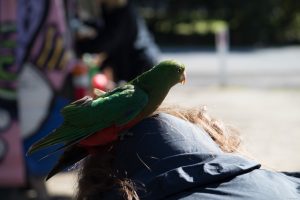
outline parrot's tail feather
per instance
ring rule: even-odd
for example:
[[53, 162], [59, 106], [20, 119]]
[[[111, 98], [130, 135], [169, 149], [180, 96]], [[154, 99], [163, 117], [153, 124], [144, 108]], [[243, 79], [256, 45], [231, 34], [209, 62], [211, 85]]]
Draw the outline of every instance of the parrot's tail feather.
[[56, 164], [48, 174], [46, 178], [46, 181], [52, 177], [59, 172], [69, 167], [70, 167], [87, 156], [88, 155], [88, 151], [87, 153], [86, 149], [76, 146], [72, 146], [72, 147], [67, 148], [60, 158], [58, 162]]
[[77, 143], [79, 142], [77, 141], [79, 141], [85, 138], [85, 137], [81, 138], [80, 138], [76, 140], [69, 142], [58, 148], [51, 152], [39, 159], [40, 160], [42, 160], [60, 151], [60, 150], [68, 148], [72, 146]]
[[62, 126], [54, 130], [48, 135], [40, 140], [33, 144], [28, 151], [29, 154], [31, 154], [38, 150], [39, 150], [46, 147], [60, 143], [67, 141], [66, 139], [69, 137], [68, 134], [70, 131], [74, 131], [70, 127], [64, 124]]
[[72, 126], [68, 124], [63, 124], [63, 125], [56, 129], [48, 135], [40, 140], [33, 144], [28, 151], [28, 154], [31, 154], [43, 148], [50, 147], [48, 146], [59, 144], [63, 144], [65, 145], [58, 149], [59, 150], [76, 143], [78, 141], [88, 136], [98, 130], [93, 130], [93, 127], [85, 128], [80, 128]]

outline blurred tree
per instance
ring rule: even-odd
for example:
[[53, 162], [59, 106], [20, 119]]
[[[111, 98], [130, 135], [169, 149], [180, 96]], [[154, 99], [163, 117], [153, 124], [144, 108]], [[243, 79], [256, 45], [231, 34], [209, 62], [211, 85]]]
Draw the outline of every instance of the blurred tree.
[[[199, 37], [199, 34], [209, 34], [209, 31], [192, 31], [196, 29], [192, 27], [198, 22], [208, 22], [207, 24], [213, 20], [223, 20], [229, 24], [231, 36], [231, 42], [235, 45], [270, 45], [291, 44], [300, 43], [300, 0], [266, 0], [262, 1], [258, 0], [246, 1], [226, 0], [228, 1], [218, 0], [211, 1], [209, 0], [194, 0], [178, 1], [174, 0], [152, 1], [141, 0], [137, 2], [140, 6], [142, 12], [147, 20], [151, 29], [159, 38], [163, 35], [170, 39], [175, 38], [177, 34], [185, 33], [185, 37], [190, 38], [191, 43], [194, 43], [195, 38], [200, 39], [205, 45], [207, 42], [207, 36], [203, 35]], [[185, 26], [179, 26], [184, 29], [191, 31], [182, 31], [178, 32], [176, 26], [185, 22]], [[214, 40], [208, 40], [211, 45]]]

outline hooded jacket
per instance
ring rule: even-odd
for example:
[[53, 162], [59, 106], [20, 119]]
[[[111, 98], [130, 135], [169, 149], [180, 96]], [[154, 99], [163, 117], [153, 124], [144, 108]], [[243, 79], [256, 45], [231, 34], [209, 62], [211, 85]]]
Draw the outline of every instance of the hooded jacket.
[[[300, 179], [277, 172], [260, 169], [261, 165], [256, 162], [232, 153], [224, 153], [205, 131], [199, 127], [176, 117], [162, 113], [146, 119], [141, 122], [129, 131], [134, 135], [131, 137], [127, 137], [119, 142], [116, 147], [116, 156], [114, 166], [124, 177], [132, 179], [137, 185], [139, 198], [146, 200], [166, 199], [171, 200], [179, 199], [184, 200], [205, 199], [212, 200], [256, 199], [263, 200], [277, 200], [300, 199]], [[114, 193], [109, 193], [105, 199], [117, 199]]]

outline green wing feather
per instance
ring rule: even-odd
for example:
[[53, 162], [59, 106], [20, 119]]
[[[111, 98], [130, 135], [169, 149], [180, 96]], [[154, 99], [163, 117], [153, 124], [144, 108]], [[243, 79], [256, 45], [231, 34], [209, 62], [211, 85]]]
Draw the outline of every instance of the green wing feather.
[[142, 90], [136, 86], [128, 84], [103, 95], [94, 101], [91, 97], [86, 97], [74, 102], [63, 108], [61, 112], [64, 118], [63, 124], [48, 135], [36, 143], [29, 149], [28, 153], [32, 153], [42, 148], [61, 143], [65, 144], [70, 142], [75, 143], [80, 140], [89, 136], [98, 131], [113, 125], [122, 125], [128, 123], [138, 115], [148, 103], [148, 95]]

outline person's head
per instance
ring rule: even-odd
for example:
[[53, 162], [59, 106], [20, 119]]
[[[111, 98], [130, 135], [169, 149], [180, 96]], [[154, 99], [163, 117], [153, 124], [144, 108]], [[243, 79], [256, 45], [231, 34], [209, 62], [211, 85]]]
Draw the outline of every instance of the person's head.
[[[157, 168], [156, 165], [161, 165], [161, 162], [167, 162], [167, 165], [176, 165], [180, 164], [180, 155], [185, 154], [191, 154], [203, 152], [203, 159], [210, 154], [218, 154], [224, 152], [232, 153], [238, 151], [240, 140], [235, 130], [225, 125], [219, 121], [213, 119], [208, 116], [203, 108], [197, 109], [187, 109], [174, 106], [161, 108], [151, 117], [144, 120], [130, 130], [134, 135], [117, 142], [101, 153], [87, 157], [83, 163], [82, 169], [79, 175], [78, 192], [77, 199], [99, 199], [106, 198], [108, 194], [113, 195], [113, 199], [139, 199], [138, 191], [144, 189], [142, 180], [156, 170], [162, 170]], [[181, 161], [185, 163], [190, 161]], [[134, 181], [139, 179], [139, 182]], [[172, 159], [176, 157], [175, 161]]]

